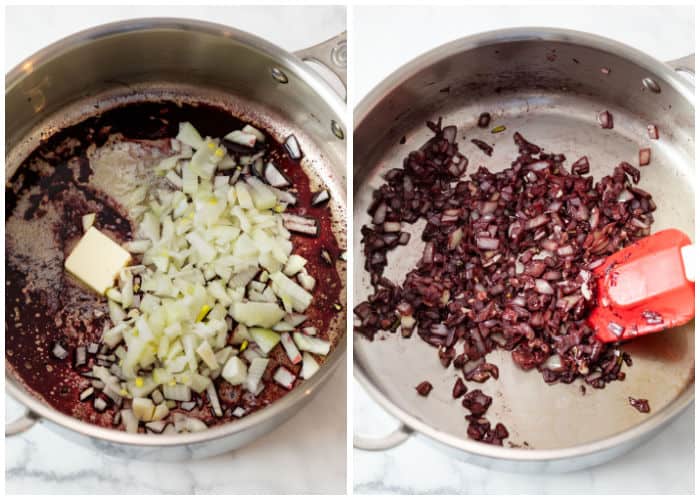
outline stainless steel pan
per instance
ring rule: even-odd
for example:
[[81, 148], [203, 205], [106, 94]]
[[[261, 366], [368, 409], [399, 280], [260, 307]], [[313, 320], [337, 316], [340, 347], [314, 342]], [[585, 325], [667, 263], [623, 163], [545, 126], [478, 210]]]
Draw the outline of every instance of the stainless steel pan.
[[[359, 229], [370, 220], [366, 212], [374, 189], [380, 185], [382, 172], [400, 166], [403, 158], [431, 137], [424, 121], [443, 117], [443, 124], [457, 125], [460, 150], [471, 159], [467, 175], [480, 165], [499, 170], [518, 155], [511, 136], [515, 131], [551, 152], [564, 153], [570, 162], [585, 154], [591, 159], [592, 174], [599, 178], [624, 159], [635, 163], [640, 145], [652, 147], [653, 163], [643, 169], [641, 186], [652, 193], [658, 206], [653, 231], [673, 226], [694, 235], [694, 112], [692, 84], [673, 69], [693, 73], [693, 58], [666, 65], [628, 46], [584, 33], [551, 29], [513, 29], [486, 33], [458, 40], [424, 54], [393, 73], [372, 91], [355, 109], [354, 152], [354, 304], [366, 299], [369, 289], [369, 275], [363, 270]], [[442, 368], [433, 349], [415, 335], [407, 341], [396, 334], [370, 343], [358, 333], [354, 337], [354, 366], [357, 379], [377, 402], [402, 422], [402, 427], [384, 438], [355, 437], [355, 446], [364, 449], [385, 449], [398, 444], [415, 433], [469, 461], [493, 468], [523, 471], [555, 471], [579, 469], [611, 459], [647, 439], [691, 404], [694, 390], [694, 324], [625, 345], [635, 360], [624, 382], [611, 384], [601, 391], [590, 389], [582, 396], [578, 384], [546, 386], [539, 373], [519, 371], [504, 351], [492, 353], [491, 358], [501, 369], [501, 378], [485, 383], [484, 391], [495, 399], [487, 415], [492, 422], [501, 421], [509, 428], [512, 443], [530, 445], [524, 448], [496, 447], [468, 440], [461, 406], [450, 397], [456, 373]], [[412, 244], [389, 253], [388, 277], [399, 283], [423, 253], [419, 228], [413, 228]], [[497, 135], [476, 126], [476, 117], [485, 110], [492, 114], [492, 125], [506, 124], [507, 132]], [[627, 402], [628, 395], [649, 399], [653, 411], [645, 416], [632, 409]], [[473, 137], [495, 142], [494, 157], [488, 158], [468, 141]], [[614, 116], [614, 130], [602, 130], [596, 119], [597, 112], [608, 109]], [[418, 397], [413, 387], [426, 378], [436, 386], [429, 398]], [[648, 141], [647, 123], [659, 126], [661, 140]]]
[[[93, 113], [96, 103], [103, 110], [125, 103], [168, 97], [184, 101], [205, 102], [229, 109], [237, 116], [265, 126], [279, 140], [294, 132], [307, 156], [302, 166], [313, 181], [324, 183], [331, 192], [335, 234], [341, 247], [345, 246], [346, 151], [344, 113], [344, 103], [323, 80], [301, 61], [311, 59], [326, 65], [345, 83], [345, 34], [294, 55], [254, 36], [226, 26], [183, 19], [140, 19], [105, 25], [70, 36], [34, 54], [6, 75], [6, 181], [41, 139], [68, 125], [78, 123]], [[40, 420], [73, 440], [97, 447], [107, 453], [135, 458], [174, 460], [212, 455], [240, 447], [281, 424], [308, 402], [345, 358], [345, 320], [340, 316], [331, 327], [341, 340], [317, 375], [274, 404], [243, 419], [194, 434], [170, 436], [135, 435], [94, 426], [61, 413], [31, 396], [15, 378], [10, 370], [6, 369], [6, 391], [28, 409], [24, 417], [7, 425], [6, 436], [17, 435]]]

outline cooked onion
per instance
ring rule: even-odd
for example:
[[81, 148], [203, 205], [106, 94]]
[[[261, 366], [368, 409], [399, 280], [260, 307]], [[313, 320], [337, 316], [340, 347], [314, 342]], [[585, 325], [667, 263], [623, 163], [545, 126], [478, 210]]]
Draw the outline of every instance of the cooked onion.
[[[649, 194], [633, 186], [638, 180], [638, 169], [622, 163], [597, 183], [586, 175], [591, 168], [585, 155], [574, 163], [569, 174], [564, 167], [565, 155], [551, 154], [514, 133], [520, 156], [496, 174], [481, 166], [466, 179], [450, 168], [462, 158], [456, 145], [442, 137], [440, 121], [428, 124], [435, 134], [420, 150], [411, 152], [405, 159], [403, 169], [394, 169], [385, 177], [386, 183], [376, 190], [370, 211], [374, 224], [361, 228], [365, 266], [374, 289], [368, 300], [355, 306], [356, 330], [371, 339], [380, 330], [393, 331], [400, 326], [403, 337], [415, 331], [422, 340], [435, 347], [440, 362], [462, 370], [475, 382], [494, 375], [482, 358], [497, 347], [511, 351], [513, 361], [524, 370], [538, 369], [547, 383], [570, 383], [581, 377], [596, 388], [625, 376], [620, 370], [621, 351], [599, 342], [585, 320], [596, 299], [596, 285], [588, 271], [600, 266], [606, 256], [648, 234], [655, 206]], [[384, 276], [390, 250], [398, 246], [392, 226], [384, 227], [385, 221], [413, 223], [421, 219], [427, 221], [421, 237], [425, 243], [422, 258], [398, 286]], [[470, 410], [469, 436], [498, 445], [508, 433], [501, 424], [493, 426], [482, 417], [491, 399], [475, 393], [464, 404]], [[612, 129], [612, 115], [607, 111], [600, 113], [601, 125]]]

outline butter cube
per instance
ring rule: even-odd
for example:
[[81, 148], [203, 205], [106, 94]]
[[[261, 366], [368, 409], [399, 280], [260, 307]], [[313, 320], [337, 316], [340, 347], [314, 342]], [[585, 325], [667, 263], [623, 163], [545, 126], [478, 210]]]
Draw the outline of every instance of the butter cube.
[[130, 263], [131, 255], [114, 241], [94, 227], [90, 227], [85, 233], [66, 260], [65, 267], [70, 273], [100, 294], [104, 295], [108, 288], [112, 287], [121, 269]]

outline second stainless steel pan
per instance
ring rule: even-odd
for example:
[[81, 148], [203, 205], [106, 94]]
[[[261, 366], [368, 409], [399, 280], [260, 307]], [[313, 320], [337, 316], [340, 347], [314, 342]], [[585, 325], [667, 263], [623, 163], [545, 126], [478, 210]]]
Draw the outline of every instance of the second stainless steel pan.
[[[569, 162], [588, 154], [595, 179], [607, 174], [622, 160], [635, 161], [640, 147], [652, 147], [653, 164], [644, 169], [640, 186], [652, 193], [657, 204], [653, 232], [673, 226], [693, 236], [694, 216], [694, 114], [692, 85], [672, 68], [628, 46], [584, 33], [547, 29], [514, 29], [487, 33], [461, 39], [433, 50], [396, 71], [372, 91], [355, 109], [354, 156], [354, 305], [366, 299], [370, 290], [369, 275], [363, 270], [360, 227], [370, 222], [367, 210], [385, 171], [402, 166], [402, 159], [432, 136], [424, 122], [442, 117], [444, 125], [457, 125], [460, 151], [470, 158], [467, 176], [482, 164], [493, 170], [505, 169], [518, 154], [511, 135], [516, 131], [548, 151], [565, 154]], [[469, 440], [460, 404], [449, 396], [454, 379], [453, 371], [441, 368], [432, 348], [415, 335], [407, 340], [396, 334], [371, 342], [356, 333], [354, 337], [355, 376], [374, 398], [404, 426], [383, 440], [356, 438], [356, 447], [379, 450], [402, 442], [410, 433], [417, 433], [463, 458], [488, 467], [524, 471], [573, 470], [609, 460], [651, 436], [690, 405], [694, 388], [694, 324], [690, 324], [660, 336], [650, 336], [625, 346], [635, 359], [624, 382], [611, 384], [601, 391], [591, 390], [582, 398], [577, 384], [547, 386], [538, 373], [520, 371], [503, 350], [489, 355], [501, 369], [501, 377], [484, 383], [483, 391], [495, 396], [487, 417], [507, 425], [512, 443], [529, 443], [525, 448], [496, 447]], [[387, 276], [399, 284], [420, 257], [424, 245], [415, 227], [409, 246], [390, 252]], [[477, 127], [477, 116], [490, 111], [493, 125], [506, 125], [507, 132], [495, 135]], [[652, 402], [652, 413], [642, 414], [630, 409], [627, 397], [636, 393]], [[595, 116], [604, 109], [614, 114], [614, 130], [602, 130]], [[492, 158], [486, 156], [469, 142], [474, 137], [496, 144]], [[435, 386], [430, 398], [420, 398], [413, 387], [426, 378]], [[647, 136], [647, 124], [657, 124], [662, 138], [651, 145]], [[674, 67], [693, 68], [691, 59]]]

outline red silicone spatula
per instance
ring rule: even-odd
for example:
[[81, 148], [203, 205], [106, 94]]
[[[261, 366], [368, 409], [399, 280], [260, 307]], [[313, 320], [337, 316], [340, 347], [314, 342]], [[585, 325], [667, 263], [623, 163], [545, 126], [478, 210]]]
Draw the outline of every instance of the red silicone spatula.
[[683, 324], [694, 318], [694, 274], [697, 258], [689, 237], [682, 232], [674, 229], [667, 229], [640, 240], [608, 257], [603, 264], [597, 267], [593, 274], [598, 286], [597, 304], [587, 321], [595, 331], [597, 338], [603, 342], [623, 341]]

